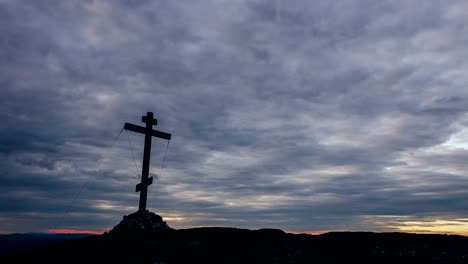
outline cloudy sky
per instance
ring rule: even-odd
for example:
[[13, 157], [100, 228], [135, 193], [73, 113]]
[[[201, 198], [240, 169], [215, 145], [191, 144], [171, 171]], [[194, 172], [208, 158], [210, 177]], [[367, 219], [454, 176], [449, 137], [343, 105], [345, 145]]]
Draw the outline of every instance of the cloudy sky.
[[121, 130], [125, 122], [141, 125], [141, 116], [150, 110], [158, 120], [156, 129], [173, 134], [171, 142], [153, 139], [150, 175], [156, 179], [149, 189], [148, 208], [164, 218], [171, 227], [226, 226], [254, 229], [279, 228], [289, 232], [318, 232], [340, 230], [426, 232], [468, 234], [468, 49], [468, 3], [463, 0], [392, 1], [356, 0], [331, 1], [321, 0], [77, 1], [40, 1], [0, 0], [0, 195], [0, 233], [73, 230], [108, 231], [126, 215], [137, 211], [139, 194], [134, 191], [140, 177], [144, 135]]

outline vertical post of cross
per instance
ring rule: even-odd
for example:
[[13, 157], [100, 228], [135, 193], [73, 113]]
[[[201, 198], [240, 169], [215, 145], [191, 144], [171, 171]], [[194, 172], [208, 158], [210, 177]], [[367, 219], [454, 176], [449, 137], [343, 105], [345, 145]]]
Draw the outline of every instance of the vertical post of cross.
[[143, 159], [142, 174], [141, 182], [136, 185], [136, 192], [140, 191], [139, 210], [146, 210], [148, 186], [152, 184], [153, 180], [153, 177], [149, 177], [149, 170], [151, 150], [152, 136], [168, 140], [172, 139], [170, 134], [152, 129], [153, 125], [157, 125], [157, 119], [153, 119], [153, 113], [148, 111], [146, 116], [142, 116], [142, 122], [146, 123], [146, 127], [143, 127], [127, 123], [124, 124], [124, 129], [143, 134], [145, 135], [145, 139]]
[[139, 206], [139, 210], [145, 210], [146, 208], [147, 196], [148, 186], [153, 182], [151, 177], [151, 183], [149, 181], [149, 169], [151, 149], [152, 138], [151, 134], [153, 123], [154, 121], [154, 125], [157, 125], [157, 120], [153, 118], [153, 112], [147, 112], [147, 115], [142, 117], [142, 122], [146, 123], [145, 139], [144, 148], [143, 160], [142, 171], [142, 177], [141, 181], [143, 186], [141, 186], [140, 195]]

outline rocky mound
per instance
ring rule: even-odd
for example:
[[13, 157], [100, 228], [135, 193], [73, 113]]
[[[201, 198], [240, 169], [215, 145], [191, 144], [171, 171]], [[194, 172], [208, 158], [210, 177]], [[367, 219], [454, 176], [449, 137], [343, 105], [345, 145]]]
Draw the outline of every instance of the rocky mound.
[[173, 229], [167, 225], [166, 221], [163, 221], [162, 217], [148, 210], [140, 210], [136, 212], [129, 215], [124, 216], [122, 221], [111, 230], [110, 229], [109, 234], [114, 235], [136, 235], [143, 234], [147, 235], [164, 232], [172, 231]]

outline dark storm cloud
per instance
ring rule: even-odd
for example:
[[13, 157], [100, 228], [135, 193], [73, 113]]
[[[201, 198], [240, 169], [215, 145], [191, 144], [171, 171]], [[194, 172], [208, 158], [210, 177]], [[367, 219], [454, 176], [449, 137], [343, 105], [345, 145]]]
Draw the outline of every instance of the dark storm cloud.
[[[173, 226], [228, 225], [255, 228], [269, 226], [296, 231], [332, 230], [395, 230], [404, 219], [465, 217], [466, 179], [464, 162], [467, 151], [464, 145], [467, 107], [465, 50], [466, 36], [464, 11], [468, 8], [462, 1], [416, 3], [412, 1], [296, 1], [276, 1], [65, 1], [5, 1], [0, 4], [0, 86], [0, 117], [5, 125], [0, 127], [1, 180], [3, 223], [21, 219], [0, 232], [45, 230], [66, 212], [70, 215], [60, 225], [81, 228], [92, 215], [97, 217], [86, 228], [103, 230], [117, 223], [120, 216], [136, 209], [138, 195], [133, 192], [141, 166], [143, 137], [129, 132], [118, 135], [124, 122], [139, 124], [145, 111], [152, 111], [159, 120], [157, 129], [173, 133], [165, 158], [166, 142], [154, 139], [151, 174], [157, 179], [151, 187], [149, 204]], [[42, 220], [35, 224], [26, 219], [32, 213]]]

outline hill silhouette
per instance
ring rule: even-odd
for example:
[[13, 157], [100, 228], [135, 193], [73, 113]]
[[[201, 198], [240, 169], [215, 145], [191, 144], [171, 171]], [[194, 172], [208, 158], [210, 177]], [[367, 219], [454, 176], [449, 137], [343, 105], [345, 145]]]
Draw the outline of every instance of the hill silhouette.
[[345, 232], [333, 232], [320, 235], [292, 234], [276, 229], [265, 229], [253, 230], [236, 228], [208, 227], [177, 230], [169, 227], [160, 216], [146, 210], [137, 212], [127, 216], [108, 233], [69, 240], [19, 254], [13, 254], [0, 259], [1, 263], [29, 263], [33, 262], [48, 263], [242, 263], [392, 263], [468, 263], [468, 237], [452, 235], [438, 235], [399, 233]]
[[13, 254], [19, 252], [23, 252], [28, 250], [37, 249], [52, 244], [74, 239], [86, 237], [95, 235], [91, 234], [84, 233], [80, 234], [61, 234], [39, 233], [15, 233], [11, 234], [0, 235], [0, 257]]

